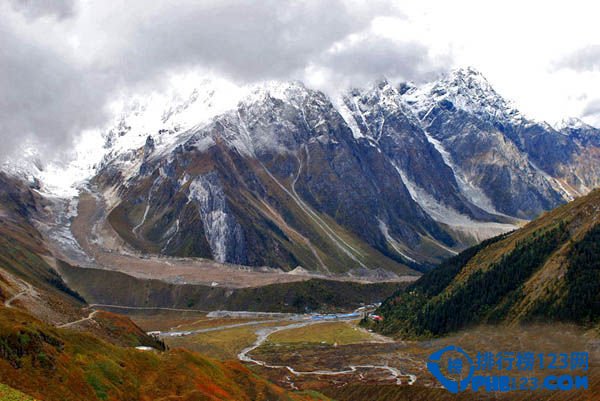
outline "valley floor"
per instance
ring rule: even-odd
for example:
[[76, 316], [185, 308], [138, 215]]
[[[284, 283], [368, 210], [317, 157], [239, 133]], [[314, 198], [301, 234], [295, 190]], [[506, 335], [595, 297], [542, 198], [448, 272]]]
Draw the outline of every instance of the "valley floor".
[[[165, 311], [130, 311], [129, 316], [146, 331], [160, 331], [160, 335], [169, 347], [190, 349], [223, 360], [239, 359], [256, 372], [283, 387], [292, 390], [317, 390], [339, 400], [363, 400], [471, 400], [475, 394], [468, 392], [453, 396], [442, 388], [426, 367], [427, 358], [435, 351], [449, 345], [457, 345], [473, 355], [480, 351], [493, 352], [510, 351], [559, 352], [586, 351], [590, 353], [590, 364], [589, 368], [590, 390], [569, 392], [569, 400], [600, 400], [600, 334], [596, 332], [585, 332], [579, 327], [558, 324], [511, 327], [493, 327], [487, 326], [470, 329], [445, 338], [428, 341], [399, 341], [370, 332], [358, 326], [356, 318], [323, 320], [296, 315], [275, 318], [257, 315], [244, 317], [211, 317], [201, 313], [181, 313]], [[530, 399], [524, 395], [535, 396], [536, 400], [560, 400], [560, 393], [513, 393], [477, 394], [478, 399]]]

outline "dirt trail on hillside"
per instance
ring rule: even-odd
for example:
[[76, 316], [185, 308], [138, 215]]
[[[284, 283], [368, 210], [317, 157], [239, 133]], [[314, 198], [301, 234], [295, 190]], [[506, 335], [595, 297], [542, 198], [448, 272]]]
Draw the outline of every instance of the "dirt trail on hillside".
[[59, 328], [67, 328], [84, 322], [92, 320], [94, 317], [99, 311], [95, 310], [91, 312], [90, 312], [88, 316], [77, 320], [72, 322], [70, 322], [60, 325], [56, 326]]
[[20, 291], [4, 302], [4, 305], [9, 308], [12, 307], [13, 302], [22, 297], [26, 295], [33, 298], [37, 297], [37, 293], [34, 288], [33, 286], [26, 282], [21, 280], [19, 280], [19, 281], [24, 288]]

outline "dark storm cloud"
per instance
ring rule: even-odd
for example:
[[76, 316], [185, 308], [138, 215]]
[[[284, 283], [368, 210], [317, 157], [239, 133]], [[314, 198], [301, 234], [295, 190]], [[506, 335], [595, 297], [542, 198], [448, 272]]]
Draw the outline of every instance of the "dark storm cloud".
[[[173, 7], [170, 3], [159, 3], [148, 9], [147, 2], [126, 2], [122, 10], [115, 10], [124, 16], [112, 21], [112, 27], [124, 37], [123, 46], [120, 50], [122, 57], [115, 58], [115, 63], [127, 73], [126, 79], [138, 80], [173, 66], [202, 64], [241, 81], [251, 81], [263, 79], [288, 78], [291, 73], [305, 67], [307, 62], [315, 58], [333, 44], [350, 34], [365, 29], [375, 16], [388, 14], [391, 10], [384, 2], [374, 1], [357, 8], [351, 7], [352, 2], [339, 0], [317, 1], [292, 1], [270, 0], [259, 1], [235, 0], [191, 2], [178, 3], [186, 6]], [[127, 24], [133, 22], [135, 29], [128, 29]]]
[[577, 71], [591, 71], [600, 70], [600, 45], [590, 45], [573, 52], [560, 59], [556, 64], [556, 68], [568, 68]]
[[36, 18], [44, 16], [52, 16], [60, 18], [65, 18], [71, 16], [74, 12], [75, 0], [8, 0], [13, 8], [29, 18]]
[[85, 127], [102, 121], [103, 93], [99, 97], [95, 94], [103, 86], [93, 81], [94, 74], [78, 69], [53, 50], [19, 36], [6, 21], [0, 18], [0, 35], [2, 42], [0, 49], [0, 123], [0, 138], [2, 142], [0, 149], [0, 156], [5, 156], [28, 140], [38, 142], [42, 147], [41, 151], [50, 153], [69, 144], [72, 137]]
[[333, 50], [322, 56], [321, 64], [340, 75], [359, 82], [371, 79], [375, 77], [385, 77], [396, 80], [426, 81], [441, 73], [449, 63], [449, 55], [439, 60], [432, 58], [427, 47], [419, 43], [413, 42], [397, 42], [390, 39], [369, 36], [344, 46], [339, 50]]
[[399, 15], [387, 1], [333, 0], [324, 1], [308, 0], [287, 1], [277, 0], [251, 1], [244, 0], [198, 1], [185, 0], [176, 2], [135, 0], [123, 1], [25, 1], [11, 0], [8, 6], [0, 4], [0, 92], [0, 133], [3, 143], [0, 156], [10, 153], [28, 137], [40, 143], [47, 149], [45, 156], [54, 154], [54, 150], [64, 148], [81, 129], [99, 126], [105, 121], [104, 107], [116, 91], [132, 90], [159, 85], [167, 74], [180, 69], [202, 67], [245, 84], [265, 79], [299, 78], [310, 64], [338, 70], [350, 76], [400, 76], [411, 79], [432, 71], [426, 48], [414, 43], [397, 44], [381, 39], [366, 39], [337, 53], [329, 50], [350, 35], [368, 32], [374, 17]]
[[600, 99], [594, 99], [589, 102], [584, 109], [583, 113], [583, 117], [596, 116], [596, 117], [600, 116]]

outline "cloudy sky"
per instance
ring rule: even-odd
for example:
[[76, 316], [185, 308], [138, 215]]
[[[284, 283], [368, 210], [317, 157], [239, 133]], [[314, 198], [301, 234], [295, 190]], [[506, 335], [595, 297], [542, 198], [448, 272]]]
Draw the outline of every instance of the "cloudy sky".
[[484, 74], [496, 89], [532, 118], [554, 122], [568, 116], [583, 117], [587, 122], [600, 126], [600, 32], [597, 28], [598, 7], [593, 2], [573, 0], [566, 2], [485, 1], [288, 0], [180, 0], [176, 1], [158, 0], [8, 0], [0, 3], [0, 119], [1, 157], [18, 152], [23, 142], [36, 142], [44, 155], [54, 155], [68, 147], [83, 130], [103, 126], [111, 116], [106, 105], [116, 98], [163, 88], [173, 75], [193, 71], [197, 74], [221, 77], [241, 85], [274, 79], [300, 79], [313, 87], [331, 91], [347, 86], [361, 86], [383, 76], [396, 80], [428, 81], [454, 67], [473, 66]]

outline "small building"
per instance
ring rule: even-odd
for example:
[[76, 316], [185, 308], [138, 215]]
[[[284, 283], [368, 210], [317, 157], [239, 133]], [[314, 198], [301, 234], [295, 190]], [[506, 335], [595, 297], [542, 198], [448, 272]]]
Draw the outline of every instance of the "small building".
[[374, 321], [379, 322], [383, 321], [384, 320], [382, 316], [374, 314], [370, 314], [372, 315], [369, 315], [369, 318]]

